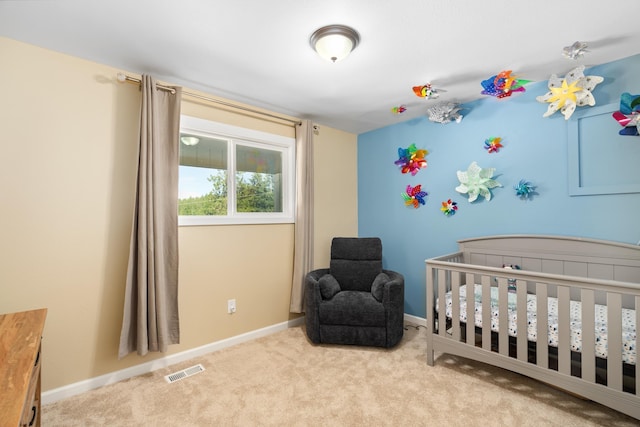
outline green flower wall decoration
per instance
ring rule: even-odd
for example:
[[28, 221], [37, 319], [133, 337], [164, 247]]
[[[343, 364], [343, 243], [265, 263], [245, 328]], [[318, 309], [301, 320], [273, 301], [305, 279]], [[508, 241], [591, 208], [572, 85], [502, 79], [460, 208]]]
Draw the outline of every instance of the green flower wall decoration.
[[480, 196], [484, 197], [487, 201], [491, 200], [492, 195], [490, 189], [498, 187], [502, 187], [502, 185], [492, 178], [496, 168], [480, 168], [474, 160], [470, 165], [466, 171], [457, 171], [457, 176], [460, 182], [459, 186], [455, 188], [457, 192], [468, 195], [468, 200], [470, 203], [475, 201]]

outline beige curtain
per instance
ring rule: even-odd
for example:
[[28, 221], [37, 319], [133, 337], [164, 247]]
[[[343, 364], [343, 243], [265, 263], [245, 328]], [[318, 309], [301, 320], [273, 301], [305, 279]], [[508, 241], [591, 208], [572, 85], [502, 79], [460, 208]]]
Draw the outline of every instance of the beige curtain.
[[313, 222], [314, 204], [313, 135], [313, 124], [308, 120], [304, 120], [301, 124], [296, 126], [296, 201], [293, 274], [290, 308], [291, 313], [301, 313], [305, 310], [303, 306], [304, 296], [304, 279], [306, 274], [313, 269]]
[[165, 352], [169, 344], [179, 343], [178, 291], [178, 233], [177, 200], [178, 196], [179, 134], [181, 88], [173, 88], [174, 92], [157, 88], [154, 78], [144, 75], [141, 82], [142, 96], [140, 123], [138, 165], [138, 175], [126, 286], [123, 320], [119, 350], [119, 358], [135, 351], [141, 356], [151, 351]]

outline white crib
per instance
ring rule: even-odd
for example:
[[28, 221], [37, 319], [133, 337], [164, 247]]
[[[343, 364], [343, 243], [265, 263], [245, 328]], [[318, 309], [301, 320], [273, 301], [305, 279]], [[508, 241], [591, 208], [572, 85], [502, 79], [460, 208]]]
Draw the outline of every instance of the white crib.
[[[640, 384], [638, 380], [637, 358], [638, 338], [636, 326], [640, 324], [640, 247], [623, 243], [559, 236], [509, 235], [475, 238], [458, 241], [460, 252], [426, 260], [427, 310], [427, 364], [433, 366], [435, 352], [454, 354], [511, 370], [593, 400], [640, 420]], [[517, 265], [520, 269], [504, 269], [503, 265]]]

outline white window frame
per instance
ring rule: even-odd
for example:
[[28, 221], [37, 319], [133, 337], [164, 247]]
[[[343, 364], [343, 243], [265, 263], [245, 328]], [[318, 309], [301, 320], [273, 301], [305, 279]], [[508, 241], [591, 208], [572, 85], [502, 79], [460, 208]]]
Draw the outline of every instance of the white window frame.
[[[295, 197], [295, 139], [283, 136], [188, 116], [181, 114], [180, 133], [191, 133], [204, 135], [216, 138], [227, 139], [229, 143], [227, 153], [227, 215], [209, 215], [203, 216], [179, 215], [178, 220], [179, 226], [192, 226], [238, 224], [261, 224], [294, 223]], [[236, 212], [235, 152], [237, 144], [282, 152], [283, 161], [282, 168], [282, 179], [283, 207], [282, 212], [268, 212], [240, 213]]]

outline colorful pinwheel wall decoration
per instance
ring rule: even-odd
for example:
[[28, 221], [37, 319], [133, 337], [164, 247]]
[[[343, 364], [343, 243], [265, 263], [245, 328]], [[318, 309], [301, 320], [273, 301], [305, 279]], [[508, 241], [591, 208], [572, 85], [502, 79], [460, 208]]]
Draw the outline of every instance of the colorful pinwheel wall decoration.
[[407, 149], [400, 148], [398, 149], [399, 159], [393, 162], [400, 167], [403, 174], [407, 173], [411, 173], [412, 177], [416, 175], [420, 169], [428, 167], [425, 157], [429, 152], [425, 149], [417, 149], [415, 144], [411, 144]]
[[484, 148], [489, 152], [487, 153], [496, 153], [500, 151], [498, 150], [504, 146], [501, 143], [501, 138], [499, 137], [492, 137], [485, 140], [485, 144]]
[[417, 209], [420, 205], [425, 205], [425, 201], [424, 198], [429, 194], [426, 192], [421, 190], [421, 186], [420, 184], [414, 187], [407, 185], [406, 190], [402, 195], [406, 206], [412, 206]]
[[613, 113], [612, 117], [624, 128], [618, 132], [621, 135], [628, 135], [635, 136], [639, 135], [640, 119], [640, 95], [634, 95], [626, 92], [621, 95], [620, 104], [620, 110]]
[[536, 97], [536, 101], [549, 103], [548, 109], [543, 115], [543, 117], [548, 117], [560, 110], [567, 121], [578, 106], [594, 106], [596, 102], [592, 94], [592, 90], [600, 83], [604, 80], [602, 76], [584, 76], [584, 66], [579, 66], [567, 74], [564, 79], [560, 79], [554, 73], [550, 78], [548, 83], [549, 91], [545, 95]]
[[511, 70], [506, 70], [481, 82], [483, 89], [480, 93], [485, 95], [494, 96], [500, 99], [511, 96], [513, 92], [524, 92], [525, 90], [524, 85], [530, 82], [529, 80], [520, 79], [513, 75]]
[[400, 115], [406, 112], [407, 108], [405, 105], [401, 105], [393, 107], [392, 107], [391, 111], [393, 114]]
[[443, 201], [440, 209], [444, 214], [446, 216], [453, 216], [456, 212], [458, 209], [457, 203], [456, 202], [451, 200], [451, 199], [446, 200], [448, 201]]
[[411, 87], [416, 96], [426, 99], [436, 99], [440, 96], [438, 92], [442, 89], [437, 89], [433, 87], [431, 83], [427, 83], [421, 86], [417, 86]]

